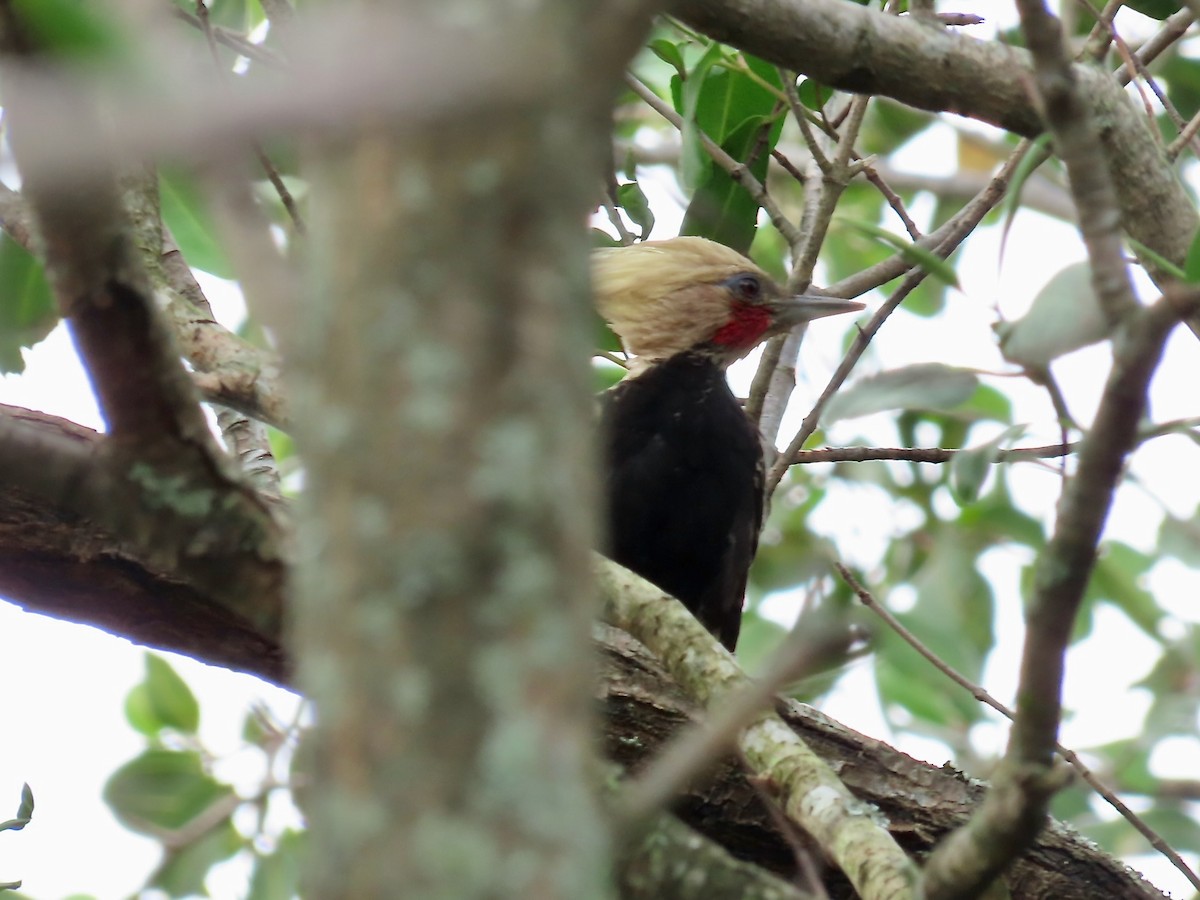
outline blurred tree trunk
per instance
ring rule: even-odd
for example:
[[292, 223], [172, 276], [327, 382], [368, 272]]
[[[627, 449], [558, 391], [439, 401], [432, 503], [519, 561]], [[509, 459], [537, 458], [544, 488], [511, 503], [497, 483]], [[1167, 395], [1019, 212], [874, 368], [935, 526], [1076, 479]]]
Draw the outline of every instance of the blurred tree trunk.
[[599, 182], [610, 80], [585, 85], [567, 50], [583, 48], [585, 15], [569, 0], [546, 2], [527, 16], [488, 0], [468, 5], [512, 45], [511, 65], [532, 67], [534, 90], [507, 94], [481, 80], [478, 108], [435, 116], [425, 127], [373, 121], [322, 153], [316, 169], [312, 290], [303, 305], [278, 319], [291, 369], [306, 484], [294, 594], [299, 683], [318, 708], [310, 814], [309, 897], [599, 897], [607, 894], [606, 841], [586, 773], [592, 747], [589, 553], [594, 540], [594, 501], [584, 218]]

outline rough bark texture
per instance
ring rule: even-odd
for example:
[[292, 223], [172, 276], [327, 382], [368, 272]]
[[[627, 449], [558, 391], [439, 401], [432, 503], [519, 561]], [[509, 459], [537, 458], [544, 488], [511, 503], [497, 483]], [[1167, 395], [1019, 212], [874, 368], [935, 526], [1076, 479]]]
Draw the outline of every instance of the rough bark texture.
[[[963, 775], [949, 765], [939, 767], [913, 759], [880, 742], [851, 731], [801, 703], [781, 700], [777, 709], [810, 746], [830, 764], [859, 798], [876, 805], [887, 819], [893, 836], [909, 851], [921, 857], [948, 831], [962, 824], [982, 798], [987, 785]], [[635, 769], [695, 714], [695, 708], [638, 643], [616, 629], [605, 629], [601, 637], [603, 672], [599, 693], [604, 709], [606, 749], [614, 759]], [[787, 877], [796, 877], [795, 846], [781, 835], [764, 804], [760, 790], [745, 778], [735, 760], [727, 760], [708, 778], [696, 783], [678, 803], [675, 811], [688, 824], [722, 844], [734, 854]], [[1152, 886], [1061, 824], [1052, 823], [1004, 877], [1012, 898], [1055, 898], [1059, 900], [1092, 900], [1097, 897], [1124, 898], [1163, 898]], [[849, 885], [838, 873], [825, 871], [825, 884], [833, 897], [854, 897]]]
[[501, 97], [489, 112], [461, 119], [454, 112], [422, 134], [400, 133], [380, 122], [367, 122], [325, 152], [314, 171], [314, 282], [307, 300], [276, 322], [295, 402], [295, 436], [305, 463], [306, 488], [298, 522], [299, 560], [293, 583], [299, 684], [319, 709], [309, 815], [309, 897], [378, 897], [382, 885], [402, 885], [404, 895], [431, 898], [536, 897], [598, 898], [607, 895], [604, 829], [587, 779], [591, 743], [589, 621], [592, 602], [589, 573], [595, 500], [584, 232], [578, 225], [587, 211], [610, 99], [603, 86], [578, 80], [569, 52], [586, 44], [583, 12], [572, 2], [546, 0], [517, 15], [510, 4], [473, 4], [481, 34], [527, 34], [507, 65], [539, 68], [545, 92], [528, 103]]
[[[0, 484], [0, 595], [27, 610], [94, 626], [143, 644], [186, 654], [210, 663], [249, 673], [279, 685], [288, 682], [290, 671], [278, 632], [267, 632], [236, 615], [202, 586], [188, 581], [179, 571], [164, 572], [127, 544], [118, 543], [110, 532], [66, 507], [56, 507], [15, 484]], [[0, 404], [0, 417], [51, 438], [74, 441], [88, 447], [98, 447], [101, 436], [94, 431], [53, 416]], [[282, 607], [282, 597], [278, 592], [272, 597], [259, 597], [267, 606]]]

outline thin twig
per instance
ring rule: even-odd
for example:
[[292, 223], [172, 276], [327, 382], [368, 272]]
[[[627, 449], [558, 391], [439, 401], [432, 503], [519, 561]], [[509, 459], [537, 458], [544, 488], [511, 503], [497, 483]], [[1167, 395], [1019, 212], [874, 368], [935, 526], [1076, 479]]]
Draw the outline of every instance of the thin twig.
[[[1196, 13], [1190, 9], [1182, 9], [1167, 18], [1160, 29], [1140, 47], [1136, 55], [1139, 63], [1143, 66], [1147, 66], [1173, 44], [1181, 39], [1196, 19]], [[1126, 85], [1132, 76], [1123, 64], [1115, 70], [1113, 75], [1121, 85]]]
[[609, 184], [602, 197], [602, 204], [610, 221], [617, 233], [621, 244], [627, 246], [633, 243], [635, 239], [624, 223], [616, 204], [616, 176], [610, 173]]
[[[256, 138], [251, 138], [250, 143], [252, 151], [280, 199], [297, 233], [302, 236], [307, 233], [306, 226], [293, 196], [284, 182], [280, 173], [261, 144]], [[195, 0], [196, 16], [207, 41], [216, 71], [224, 78], [228, 74], [221, 62], [217, 46], [217, 38], [209, 19], [208, 8], [204, 0]]]
[[[844, 447], [807, 450], [802, 450], [795, 454], [791, 462], [792, 465], [830, 462], [836, 463], [847, 462], [892, 461], [934, 464], [948, 463], [956, 456], [971, 449], [922, 448]], [[1000, 450], [995, 458], [997, 462], [1021, 461], [1063, 457], [1071, 454], [1078, 448], [1076, 443], [1066, 445], [1060, 444]]]
[[[814, 198], [811, 207], [807, 207], [802, 229], [803, 243], [793, 246], [792, 270], [786, 285], [791, 292], [802, 292], [809, 287], [819, 253], [838, 203], [853, 174], [850, 162], [871, 98], [863, 94], [850, 99], [846, 120], [832, 153], [820, 169], [820, 178], [809, 178], [806, 183], [806, 197]], [[803, 325], [772, 341], [771, 351], [761, 358], [753, 387], [759, 390], [766, 385], [760, 405], [754, 393], [748, 411], [758, 425], [767, 443], [774, 444], [787, 402], [795, 386], [795, 364], [805, 330]], [[809, 149], [819, 148], [816, 139]]]
[[796, 73], [780, 68], [780, 75], [785, 87], [785, 92], [794, 118], [799, 125], [804, 142], [810, 153], [820, 169], [824, 172], [830, 168], [831, 164], [812, 129], [809, 119], [811, 114], [801, 101], [799, 97], [796, 85]]
[[[210, 26], [215, 40], [239, 54], [253, 60], [274, 66], [282, 66], [285, 62], [276, 52], [252, 41], [247, 37], [222, 26]], [[171, 6], [171, 12], [177, 18], [200, 30], [204, 29], [201, 18], [177, 6]]]
[[[799, 246], [802, 236], [746, 166], [734, 159], [707, 135], [699, 131], [700, 141], [706, 153], [768, 213], [772, 223], [790, 245]], [[631, 74], [626, 76], [626, 84], [652, 108], [678, 129], [682, 130], [683, 120], [669, 105], [664, 102], [641, 80]]]
[[[1122, 38], [1110, 21], [1108, 25], [1112, 32], [1113, 41], [1124, 63], [1148, 86], [1179, 132], [1179, 135], [1172, 146], [1182, 138], [1187, 126], [1181, 114], [1136, 53], [1132, 52], [1126, 41]], [[1154, 123], [1153, 108], [1143, 97], [1153, 135], [1160, 135]], [[1174, 159], [1174, 155], [1169, 154], [1169, 158]], [[1193, 145], [1193, 150], [1199, 149]]]
[[[910, 272], [896, 292], [873, 315], [867, 325], [863, 327], [841, 363], [787, 448], [772, 466], [767, 481], [768, 491], [777, 486], [791, 462], [817, 427], [820, 416], [826, 405], [848, 376], [875, 334], [904, 298], [923, 280], [927, 273], [918, 268]], [[986, 188], [940, 229], [927, 237], [926, 242], [939, 241], [931, 249], [942, 258], [947, 258], [998, 202], [1003, 197], [1012, 174], [1031, 146], [1030, 142], [1022, 141]], [[832, 286], [829, 292], [832, 296], [845, 296], [844, 285]]]
[[1200, 129], [1200, 112], [1197, 112], [1185, 125], [1178, 135], [1167, 148], [1166, 152], [1168, 159], [1175, 160], [1185, 145], [1191, 144], [1195, 153], [1200, 157], [1200, 151], [1196, 151], [1195, 138]]
[[594, 355], [625, 369], [629, 369], [629, 361], [609, 351], [597, 351]]
[[900, 219], [910, 237], [915, 241], [919, 241], [922, 235], [918, 227], [908, 213], [902, 200], [873, 165], [863, 165], [862, 174], [880, 193], [888, 204]]

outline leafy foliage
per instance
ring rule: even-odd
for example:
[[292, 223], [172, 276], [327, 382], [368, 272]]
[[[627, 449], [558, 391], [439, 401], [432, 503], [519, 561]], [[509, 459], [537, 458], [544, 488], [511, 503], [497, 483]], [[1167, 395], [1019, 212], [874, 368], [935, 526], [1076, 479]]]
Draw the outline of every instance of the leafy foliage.
[[[268, 807], [283, 800], [274, 779], [279, 756], [289, 757], [296, 735], [259, 709], [248, 715], [242, 733], [248, 747], [258, 752], [264, 773], [260, 793], [246, 798], [216, 773], [219, 761], [199, 740], [199, 707], [193, 692], [165, 658], [147, 653], [145, 678], [128, 693], [125, 706], [128, 722], [147, 739], [147, 749], [114, 772], [104, 788], [104, 800], [125, 827], [163, 842], [163, 858], [146, 883], [170, 897], [207, 896], [206, 880], [212, 868], [236, 856], [251, 860], [251, 899], [284, 900], [295, 895], [302, 835], [290, 829], [275, 834], [265, 826]], [[238, 813], [249, 808], [258, 827], [249, 834], [235, 823], [246, 820]]]
[[31, 347], [44, 338], [58, 322], [59, 315], [40, 263], [28, 252], [4, 234], [0, 239], [0, 372], [21, 372], [24, 368], [22, 349]]

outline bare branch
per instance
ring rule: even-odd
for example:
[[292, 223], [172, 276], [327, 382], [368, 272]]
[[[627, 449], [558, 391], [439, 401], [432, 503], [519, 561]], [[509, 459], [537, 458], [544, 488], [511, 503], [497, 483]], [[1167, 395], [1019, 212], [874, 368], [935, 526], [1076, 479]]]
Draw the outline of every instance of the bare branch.
[[1071, 191], [1078, 213], [1078, 220], [1091, 265], [1092, 282], [1099, 302], [1109, 320], [1114, 323], [1124, 316], [1136, 303], [1122, 247], [1120, 214], [1117, 197], [1092, 117], [1083, 102], [1083, 87], [1065, 54], [1060, 23], [1048, 11], [1040, 0], [1017, 0], [1023, 28], [1034, 58], [1035, 79], [1043, 113], [1068, 172]]
[[932, 854], [924, 870], [927, 895], [934, 899], [971, 896], [988, 883], [1034, 838], [1045, 819], [1046, 804], [1061, 783], [1052, 766], [1060, 717], [1064, 657], [1075, 617], [1094, 564], [1096, 548], [1127, 453], [1137, 440], [1137, 426], [1145, 408], [1147, 387], [1159, 360], [1167, 336], [1181, 315], [1169, 296], [1147, 310], [1136, 309], [1128, 315], [1114, 341], [1114, 364], [1092, 428], [1080, 444], [1077, 473], [1069, 480], [1060, 501], [1055, 533], [1036, 563], [1033, 593], [1027, 609], [1026, 643], [1022, 659], [1016, 718], [1007, 752], [987, 799], [967, 825], [954, 833]]
[[[949, 462], [957, 455], [966, 451], [958, 449], [934, 448], [898, 448], [847, 447], [798, 451], [792, 458], [792, 465], [827, 462], [896, 461], [937, 464]], [[998, 452], [997, 461], [1010, 461], [1054, 458], [1069, 455], [1077, 448], [1077, 444], [1047, 446], [1009, 449]]]
[[[825, 156], [811, 130], [803, 130], [821, 175], [807, 179], [805, 215], [801, 228], [803, 242], [792, 246], [793, 263], [787, 284], [789, 290], [800, 293], [808, 289], [817, 260], [838, 202], [855, 172], [850, 163], [871, 97], [859, 96], [851, 99], [847, 116], [831, 153]], [[763, 355], [756, 373], [747, 412], [758, 424], [767, 444], [774, 446], [787, 404], [795, 385], [795, 364], [806, 329], [806, 325], [800, 325], [787, 334], [772, 339], [770, 347]], [[806, 123], [801, 103], [789, 97], [795, 117]], [[794, 75], [787, 74], [784, 80], [794, 80]], [[763, 391], [760, 405], [757, 391]], [[793, 86], [791, 96], [797, 95]]]

